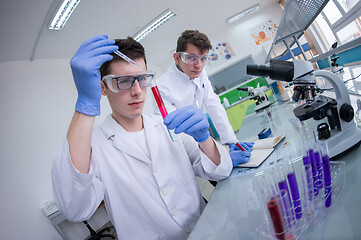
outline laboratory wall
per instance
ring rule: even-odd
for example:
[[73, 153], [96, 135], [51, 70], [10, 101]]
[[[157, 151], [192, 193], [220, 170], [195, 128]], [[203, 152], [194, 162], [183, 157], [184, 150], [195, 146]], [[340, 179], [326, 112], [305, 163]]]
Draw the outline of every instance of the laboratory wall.
[[[53, 200], [50, 172], [53, 160], [65, 136], [74, 111], [77, 94], [72, 78], [69, 59], [53, 60], [47, 60], [25, 61], [1, 63], [0, 68], [1, 78], [0, 82], [1, 122], [0, 129], [1, 136], [0, 155], [0, 191], [1, 195], [0, 202], [0, 225], [1, 239], [18, 239], [61, 240], [60, 236], [53, 227], [42, 210], [44, 203]], [[96, 119], [96, 124], [100, 122], [112, 111], [105, 96], [101, 99], [101, 116]], [[147, 96], [145, 112], [152, 113], [152, 97], [149, 91]]]
[[[0, 222], [1, 239], [33, 239], [60, 240], [61, 238], [49, 221], [42, 210], [44, 203], [53, 200], [50, 173], [53, 160], [65, 136], [74, 111], [77, 93], [73, 81], [68, 59], [53, 60], [47, 59], [43, 60], [10, 62], [0, 64], [1, 79], [0, 84], [1, 117], [0, 174], [0, 211], [1, 215]], [[232, 24], [214, 33], [208, 33], [213, 44], [219, 41], [228, 41], [236, 54], [229, 62], [208, 70], [209, 73], [213, 73], [252, 53], [256, 63], [264, 63], [267, 53], [261, 45], [256, 45], [249, 33], [249, 29], [271, 19], [278, 24], [283, 10], [276, 4], [249, 17], [244, 21]], [[101, 116], [96, 119], [96, 123], [100, 123], [111, 110], [104, 96], [101, 102]], [[159, 66], [149, 66], [149, 68], [156, 71], [158, 76], [168, 68], [173, 62], [171, 55], [167, 62]], [[148, 92], [145, 109], [146, 113], [153, 113], [152, 95]]]

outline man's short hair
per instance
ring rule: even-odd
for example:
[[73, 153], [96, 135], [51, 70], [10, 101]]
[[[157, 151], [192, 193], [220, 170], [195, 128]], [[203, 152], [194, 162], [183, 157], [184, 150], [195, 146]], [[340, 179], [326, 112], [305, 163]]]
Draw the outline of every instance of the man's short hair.
[[192, 44], [201, 50], [201, 52], [207, 51], [212, 48], [212, 46], [208, 38], [205, 34], [200, 32], [197, 30], [185, 30], [182, 34], [178, 39], [177, 43], [177, 47], [176, 51], [178, 52], [182, 52], [186, 51], [188, 43]]
[[[133, 60], [140, 59], [140, 58], [144, 59], [145, 64], [147, 64], [146, 60], [144, 47], [138, 42], [133, 39], [132, 37], [128, 37], [127, 39], [115, 39], [115, 43], [119, 48], [118, 50]], [[109, 74], [110, 70], [110, 66], [111, 62], [116, 61], [126, 61], [114, 53], [110, 53], [113, 57], [113, 59], [102, 64], [101, 68], [100, 66], [101, 79], [105, 76]]]

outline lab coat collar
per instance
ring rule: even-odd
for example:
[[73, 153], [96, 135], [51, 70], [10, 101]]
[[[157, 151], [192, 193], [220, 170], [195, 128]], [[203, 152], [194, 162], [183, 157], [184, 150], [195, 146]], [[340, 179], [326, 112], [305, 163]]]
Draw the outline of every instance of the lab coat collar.
[[191, 80], [188, 75], [187, 75], [183, 72], [179, 70], [175, 62], [173, 66], [172, 65], [173, 70], [179, 77], [188, 81]]
[[129, 140], [127, 131], [113, 119], [111, 115], [108, 115], [101, 126], [102, 131], [107, 139], [112, 141], [114, 147], [120, 151], [149, 164], [152, 158], [157, 156], [157, 150], [158, 148], [154, 145], [157, 145], [157, 141], [153, 141], [155, 140], [150, 138], [157, 135], [156, 130], [153, 130], [152, 124], [149, 118], [143, 115], [143, 122], [144, 124], [146, 141], [151, 158], [150, 160], [141, 150], [139, 146], [135, 143], [130, 143]]
[[173, 70], [177, 76], [178, 75], [182, 80], [187, 81], [192, 81], [192, 83], [196, 85], [200, 90], [202, 86], [201, 79], [202, 75], [206, 72], [205, 71], [204, 67], [199, 77], [192, 79], [190, 79], [188, 75], [187, 75], [183, 72], [179, 70], [175, 62], [173, 66]]

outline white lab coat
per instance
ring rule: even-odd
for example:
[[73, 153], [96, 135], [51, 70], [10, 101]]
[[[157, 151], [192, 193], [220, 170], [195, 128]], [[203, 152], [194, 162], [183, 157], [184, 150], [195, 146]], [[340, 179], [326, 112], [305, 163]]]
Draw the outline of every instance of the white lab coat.
[[64, 215], [71, 221], [80, 221], [89, 219], [103, 199], [107, 210], [113, 223], [116, 228], [119, 239], [186, 239], [199, 217], [205, 205], [196, 180], [196, 175], [216, 181], [228, 177], [232, 169], [232, 162], [226, 149], [221, 145], [216, 143], [221, 155], [221, 164], [217, 166], [200, 150], [197, 143], [190, 136], [183, 134], [178, 135], [179, 140], [173, 144], [160, 116], [152, 117], [143, 116], [145, 137], [150, 155], [150, 159], [143, 153], [138, 145], [127, 137], [127, 132], [109, 115], [102, 124], [94, 129], [92, 139], [92, 147], [91, 166], [89, 174], [82, 174], [75, 169], [71, 162], [68, 145], [66, 139], [54, 162], [52, 172], [54, 199], [56, 204]]
[[[169, 113], [177, 109], [185, 106], [192, 105], [200, 109], [204, 106], [220, 136], [220, 140], [223, 144], [228, 143], [236, 142], [238, 141], [230, 124], [225, 110], [221, 104], [219, 97], [214, 92], [205, 70], [202, 71], [199, 77], [192, 80], [184, 73], [179, 70], [174, 63], [156, 82], [163, 100]], [[154, 111], [158, 114], [157, 110]], [[158, 109], [156, 106], [154, 109]]]

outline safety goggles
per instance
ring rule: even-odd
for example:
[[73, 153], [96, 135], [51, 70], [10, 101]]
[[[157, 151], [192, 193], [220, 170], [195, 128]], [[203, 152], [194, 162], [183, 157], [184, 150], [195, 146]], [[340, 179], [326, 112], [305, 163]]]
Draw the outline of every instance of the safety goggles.
[[198, 61], [202, 64], [204, 64], [211, 59], [211, 56], [209, 55], [199, 56], [194, 54], [183, 52], [178, 52], [179, 55], [183, 62], [187, 64], [194, 64], [198, 63]]
[[136, 80], [137, 81], [138, 81], [140, 87], [143, 88], [150, 86], [150, 81], [152, 81], [154, 77], [155, 73], [153, 72], [147, 72], [147, 73], [137, 76], [128, 75], [122, 76], [108, 75], [104, 76], [102, 80], [105, 82], [111, 91], [117, 93], [119, 89], [120, 90], [126, 90], [131, 89], [134, 85]]

